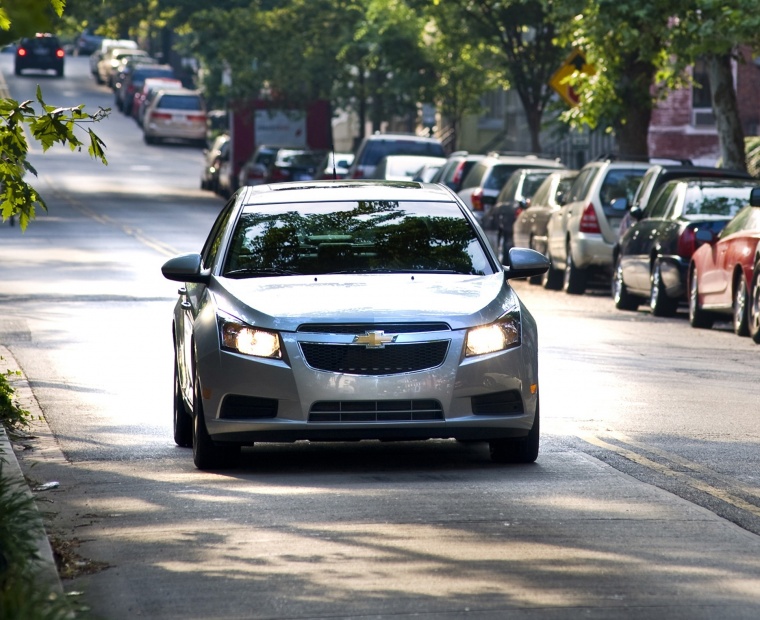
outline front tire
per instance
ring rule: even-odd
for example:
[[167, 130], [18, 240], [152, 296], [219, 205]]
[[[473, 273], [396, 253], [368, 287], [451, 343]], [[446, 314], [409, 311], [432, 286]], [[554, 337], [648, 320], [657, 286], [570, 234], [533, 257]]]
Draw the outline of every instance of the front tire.
[[714, 320], [712, 316], [707, 312], [703, 310], [699, 304], [698, 277], [698, 273], [695, 267], [691, 268], [689, 280], [689, 321], [691, 326], [695, 328], [703, 328], [708, 329], [712, 327]]
[[749, 304], [747, 286], [743, 273], [739, 273], [734, 291], [733, 300], [733, 328], [736, 335], [744, 337], [749, 336]]
[[539, 404], [537, 399], [536, 410], [533, 425], [525, 438], [513, 439], [507, 438], [490, 440], [489, 444], [491, 460], [497, 463], [520, 463], [524, 464], [536, 462], [539, 451], [540, 425]]
[[677, 301], [667, 296], [666, 288], [662, 280], [661, 261], [656, 259], [653, 266], [650, 278], [650, 298], [649, 303], [652, 314], [659, 317], [670, 317], [675, 315], [677, 310]]
[[638, 309], [639, 302], [637, 298], [629, 293], [625, 284], [623, 277], [623, 271], [620, 257], [618, 257], [613, 275], [612, 286], [611, 286], [614, 303], [616, 308], [620, 310], [634, 311]]
[[563, 288], [567, 294], [580, 295], [586, 292], [587, 281], [587, 271], [576, 266], [572, 258], [571, 248], [568, 243], [567, 251], [566, 264], [564, 272]]
[[749, 334], [755, 344], [760, 344], [760, 260], [754, 266], [752, 281], [749, 293], [748, 316], [748, 324]]
[[174, 373], [174, 397], [173, 428], [174, 440], [177, 445], [181, 447], [191, 447], [193, 444], [193, 420], [185, 405], [181, 391], [177, 364], [175, 356]]
[[206, 427], [204, 414], [200, 391], [199, 381], [196, 375], [193, 402], [193, 439], [192, 443], [194, 464], [198, 469], [207, 470], [224, 469], [234, 467], [238, 462], [240, 450], [240, 446], [233, 444], [223, 445], [215, 443], [211, 438]]

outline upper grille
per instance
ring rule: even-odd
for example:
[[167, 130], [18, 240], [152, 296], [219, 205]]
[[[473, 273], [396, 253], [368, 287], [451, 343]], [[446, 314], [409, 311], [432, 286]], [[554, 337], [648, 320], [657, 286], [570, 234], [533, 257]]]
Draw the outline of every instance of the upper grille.
[[382, 331], [393, 334], [410, 333], [421, 333], [439, 331], [450, 331], [449, 325], [445, 323], [429, 322], [425, 323], [383, 323], [361, 324], [327, 324], [323, 323], [305, 324], [299, 325], [297, 331], [303, 333], [355, 334], [361, 335], [369, 331]]
[[312, 368], [331, 372], [361, 375], [381, 375], [407, 373], [429, 369], [439, 366], [444, 362], [449, 345], [448, 339], [430, 342], [388, 345], [382, 348], [369, 348], [358, 345], [328, 344], [301, 342], [300, 346], [306, 362]]

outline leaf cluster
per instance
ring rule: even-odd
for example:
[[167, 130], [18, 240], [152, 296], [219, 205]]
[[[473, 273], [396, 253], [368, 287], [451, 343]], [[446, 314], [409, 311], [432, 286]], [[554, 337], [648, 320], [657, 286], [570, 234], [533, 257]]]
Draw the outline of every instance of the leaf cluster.
[[[45, 151], [57, 144], [67, 146], [73, 151], [80, 151], [86, 147], [88, 154], [106, 164], [105, 144], [87, 125], [102, 120], [111, 110], [101, 108], [94, 114], [85, 113], [83, 105], [71, 107], [57, 107], [46, 104], [38, 85], [36, 93], [37, 108], [32, 100], [20, 102], [12, 99], [0, 99], [0, 206], [3, 221], [18, 215], [22, 231], [35, 216], [37, 207], [47, 209], [45, 201], [35, 189], [23, 179], [28, 172], [37, 176], [37, 171], [28, 160], [29, 145], [25, 133], [26, 128]], [[78, 128], [86, 133], [82, 139], [77, 133]]]

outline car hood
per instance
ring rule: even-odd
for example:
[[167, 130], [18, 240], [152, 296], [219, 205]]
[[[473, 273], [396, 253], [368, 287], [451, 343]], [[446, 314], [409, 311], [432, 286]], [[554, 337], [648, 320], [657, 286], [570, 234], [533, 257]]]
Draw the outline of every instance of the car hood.
[[489, 276], [473, 276], [413, 274], [333, 275], [272, 277], [242, 279], [214, 278], [210, 288], [218, 308], [251, 324], [286, 331], [294, 331], [301, 323], [314, 322], [327, 323], [444, 321], [453, 329], [462, 329], [494, 321], [505, 313], [519, 308], [519, 300], [504, 279], [504, 274], [500, 272]]

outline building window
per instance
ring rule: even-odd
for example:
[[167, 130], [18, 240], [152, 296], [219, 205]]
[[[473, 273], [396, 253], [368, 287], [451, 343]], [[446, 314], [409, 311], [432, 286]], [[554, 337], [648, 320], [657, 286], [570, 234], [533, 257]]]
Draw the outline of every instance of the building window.
[[506, 107], [506, 98], [504, 90], [496, 90], [484, 94], [481, 98], [481, 105], [483, 108], [483, 112], [478, 120], [478, 126], [482, 129], [493, 129], [498, 130], [503, 128], [505, 123]]
[[715, 118], [712, 107], [709, 79], [706, 62], [702, 59], [698, 59], [694, 64], [692, 73], [694, 82], [692, 89], [692, 125], [696, 127], [715, 127]]

